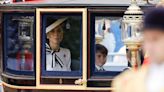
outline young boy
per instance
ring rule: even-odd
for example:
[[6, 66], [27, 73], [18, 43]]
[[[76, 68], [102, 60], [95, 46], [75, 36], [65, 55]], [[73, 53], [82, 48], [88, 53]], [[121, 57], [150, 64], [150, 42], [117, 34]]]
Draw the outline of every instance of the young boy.
[[105, 47], [106, 46], [104, 46], [100, 44], [96, 44], [96, 49], [95, 62], [95, 71], [105, 71], [105, 68], [104, 70], [103, 66], [106, 62], [108, 51]]

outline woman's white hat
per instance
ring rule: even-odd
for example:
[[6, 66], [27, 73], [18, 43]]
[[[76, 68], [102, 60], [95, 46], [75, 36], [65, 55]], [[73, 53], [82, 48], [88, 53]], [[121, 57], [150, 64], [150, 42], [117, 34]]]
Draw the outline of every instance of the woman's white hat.
[[59, 19], [47, 27], [46, 28], [46, 34], [51, 31], [55, 28], [63, 23], [67, 18], [61, 18]]

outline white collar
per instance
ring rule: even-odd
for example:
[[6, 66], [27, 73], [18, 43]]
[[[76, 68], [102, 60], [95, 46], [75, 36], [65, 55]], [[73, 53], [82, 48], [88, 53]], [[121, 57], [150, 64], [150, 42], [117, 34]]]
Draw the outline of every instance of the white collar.
[[98, 69], [96, 70], [104, 69], [103, 66], [100, 66], [96, 65], [94, 66]]
[[[46, 51], [48, 51], [52, 53], [55, 51], [51, 49], [50, 45], [46, 43]], [[60, 51], [61, 47], [60, 46], [58, 51], [55, 52], [60, 52], [61, 50]]]

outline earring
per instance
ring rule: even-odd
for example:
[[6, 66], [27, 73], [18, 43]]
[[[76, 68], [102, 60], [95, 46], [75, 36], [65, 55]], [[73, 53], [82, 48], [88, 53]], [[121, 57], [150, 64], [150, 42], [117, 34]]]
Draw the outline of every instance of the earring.
[[68, 30], [69, 30], [71, 25], [70, 24], [68, 20], [67, 19], [66, 28]]

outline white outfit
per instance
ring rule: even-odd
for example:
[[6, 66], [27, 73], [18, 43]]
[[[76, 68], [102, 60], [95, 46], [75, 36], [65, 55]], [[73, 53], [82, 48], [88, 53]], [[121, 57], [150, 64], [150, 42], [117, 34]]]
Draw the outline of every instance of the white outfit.
[[147, 77], [146, 82], [147, 91], [150, 92], [161, 92], [161, 88], [162, 90], [164, 87], [164, 64], [161, 65], [157, 64], [151, 64], [150, 68], [149, 69]]
[[70, 67], [71, 63], [71, 57], [70, 50], [65, 48], [62, 48], [60, 47], [59, 51], [55, 51], [51, 50], [50, 46], [47, 44], [46, 45], [46, 70], [49, 71], [71, 71]]

